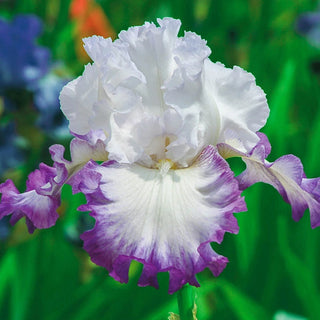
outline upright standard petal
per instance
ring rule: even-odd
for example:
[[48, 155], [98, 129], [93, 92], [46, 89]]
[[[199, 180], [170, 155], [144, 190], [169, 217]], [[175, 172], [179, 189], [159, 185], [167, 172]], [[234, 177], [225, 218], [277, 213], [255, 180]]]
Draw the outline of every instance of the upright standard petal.
[[[204, 63], [211, 51], [206, 45], [206, 41], [194, 33], [188, 32], [182, 37], [177, 36], [181, 24], [179, 20], [167, 18], [158, 21], [159, 27], [149, 22], [140, 27], [134, 27], [120, 33], [117, 41], [96, 36], [84, 39], [85, 48], [93, 60], [93, 65], [87, 65], [82, 76], [68, 84], [60, 94], [61, 107], [70, 122], [69, 128], [76, 134], [85, 134], [91, 130], [101, 130], [106, 133], [105, 145], [110, 158], [121, 163], [137, 163], [154, 168], [158, 160], [169, 158], [181, 167], [187, 167], [207, 145], [214, 142], [203, 138], [204, 132], [208, 124], [215, 129], [219, 127], [202, 115], [198, 92], [201, 91], [201, 75]], [[178, 94], [176, 88], [187, 87], [194, 95], [191, 100], [193, 104], [189, 109], [179, 100], [166, 98], [167, 93], [173, 92], [170, 96]], [[176, 121], [168, 121], [168, 115]]]
[[254, 76], [250, 73], [237, 66], [233, 67], [233, 69], [227, 68], [221, 63], [213, 63], [207, 59], [204, 64], [204, 94], [207, 105], [213, 105], [219, 110], [220, 120], [220, 128], [218, 137], [216, 143], [226, 143], [242, 152], [248, 153], [258, 143], [259, 139], [256, 133], [264, 126], [269, 115], [269, 108], [267, 103], [266, 96], [262, 89], [256, 85]]
[[305, 210], [309, 207], [312, 229], [320, 225], [320, 178], [307, 179], [300, 159], [293, 155], [285, 155], [273, 162], [266, 161], [266, 158], [269, 154], [271, 150], [270, 144], [266, 136], [259, 132], [260, 141], [249, 154], [242, 153], [224, 144], [218, 146], [221, 154], [226, 158], [236, 156], [240, 156], [246, 164], [246, 170], [237, 177], [241, 191], [255, 183], [262, 182], [270, 184], [280, 193], [284, 200], [292, 206], [292, 216], [295, 221], [300, 220]]
[[246, 206], [238, 188], [238, 185], [228, 165], [220, 156], [214, 147], [208, 146], [191, 167], [177, 170], [170, 169], [171, 164], [164, 161], [161, 165], [167, 168], [151, 169], [136, 164], [128, 165], [111, 162], [101, 165], [91, 162], [75, 176], [73, 186], [75, 192], [81, 191], [86, 195], [88, 204], [81, 207], [81, 210], [89, 210], [96, 221], [95, 227], [82, 235], [84, 246], [95, 263], [106, 268], [115, 279], [122, 282], [128, 282], [128, 269], [133, 259], [143, 263], [144, 267], [139, 283], [142, 286], [150, 285], [158, 287], [156, 276], [158, 272], [168, 271], [170, 275], [169, 293], [173, 293], [186, 283], [198, 286], [195, 274], [208, 267], [216, 277], [224, 268], [228, 260], [212, 250], [209, 242], [221, 243], [225, 232], [238, 233], [238, 224], [232, 213], [246, 210]]

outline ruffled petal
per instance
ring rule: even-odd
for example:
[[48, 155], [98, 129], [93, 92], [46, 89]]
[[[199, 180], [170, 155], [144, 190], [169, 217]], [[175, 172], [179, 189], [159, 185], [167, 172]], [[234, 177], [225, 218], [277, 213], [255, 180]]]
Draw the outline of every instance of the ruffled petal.
[[256, 85], [254, 76], [250, 73], [237, 66], [233, 67], [233, 69], [227, 68], [221, 63], [213, 63], [207, 59], [204, 64], [204, 74], [205, 96], [208, 105], [214, 105], [219, 110], [220, 118], [220, 129], [217, 143], [226, 143], [235, 148], [243, 152], [250, 152], [254, 146], [258, 143], [259, 139], [256, 133], [264, 126], [269, 115], [269, 108], [267, 103], [266, 96], [262, 89]]
[[[68, 83], [62, 90], [59, 97], [61, 105], [61, 110], [69, 121], [69, 127], [70, 131], [80, 135], [85, 135], [92, 129], [97, 129], [92, 122], [93, 121], [94, 113], [93, 109], [99, 100], [99, 91], [100, 85], [99, 80], [100, 76], [98, 68], [94, 65], [88, 64], [85, 68], [83, 75]], [[104, 116], [100, 115], [100, 119], [106, 121], [106, 126], [108, 123], [108, 113]]]
[[[76, 138], [71, 141], [70, 145], [71, 161], [66, 160], [64, 157], [65, 148], [61, 145], [55, 145], [51, 146], [49, 150], [53, 161], [55, 166], [61, 168], [61, 176], [60, 180], [66, 180], [62, 177], [67, 175], [69, 176], [76, 171], [90, 160], [99, 161], [106, 161], [108, 158], [108, 154], [105, 149], [105, 146], [102, 140], [98, 139], [92, 141]], [[59, 178], [55, 180], [58, 182]]]
[[12, 214], [10, 221], [13, 225], [14, 224], [23, 217], [27, 217], [27, 224], [29, 232], [32, 233], [37, 228], [48, 228], [54, 225], [58, 217], [57, 209], [60, 204], [60, 197], [53, 193], [49, 196], [41, 195], [36, 191], [42, 184], [46, 186], [55, 175], [55, 169], [42, 164], [41, 163], [39, 169], [30, 174], [27, 183], [27, 191], [20, 194], [19, 192], [11, 180], [8, 180], [4, 183], [0, 185], [0, 193], [2, 193], [0, 208], [0, 219], [7, 215]]
[[186, 283], [198, 286], [195, 274], [208, 267], [216, 277], [226, 266], [227, 258], [221, 256], [212, 250], [209, 242], [221, 243], [225, 232], [238, 233], [238, 224], [232, 213], [247, 210], [233, 174], [228, 165], [220, 156], [214, 147], [208, 146], [190, 168], [175, 170], [160, 170], [147, 168], [136, 164], [126, 165], [115, 162], [109, 162], [100, 166], [92, 161], [76, 175], [73, 184], [74, 192], [83, 192], [87, 199], [87, 205], [80, 206], [81, 210], [89, 210], [96, 221], [95, 227], [82, 235], [84, 247], [90, 255], [93, 262], [106, 268], [115, 279], [121, 282], [127, 282], [130, 263], [133, 259], [141, 262], [145, 265], [138, 285], [144, 286], [149, 285], [158, 286], [156, 276], [158, 272], [169, 271], [170, 277], [169, 292], [173, 293]]
[[280, 193], [284, 200], [292, 206], [292, 216], [295, 221], [300, 220], [305, 210], [309, 207], [312, 229], [320, 225], [320, 178], [308, 179], [305, 174], [300, 159], [293, 155], [285, 155], [273, 162], [267, 162], [266, 157], [270, 154], [271, 147], [267, 138], [263, 133], [258, 133], [260, 140], [256, 147], [248, 154], [242, 153], [226, 145], [220, 144], [219, 149], [220, 153], [225, 157], [234, 156], [241, 156], [247, 166], [246, 170], [237, 177], [241, 191], [255, 183], [262, 182], [270, 184]]
[[[93, 65], [87, 65], [82, 76], [66, 85], [60, 94], [61, 107], [69, 122], [69, 129], [77, 135], [87, 134], [91, 130], [102, 130], [106, 135], [104, 142], [111, 159], [121, 163], [131, 164], [135, 162], [153, 168], [159, 159], [169, 158], [180, 167], [188, 167], [206, 146], [215, 143], [211, 130], [217, 134], [219, 118], [209, 119], [206, 113], [201, 112], [202, 100], [198, 98], [203, 85], [201, 76], [204, 64], [211, 51], [204, 40], [192, 32], [185, 32], [184, 37], [178, 37], [181, 21], [170, 18], [158, 19], [159, 27], [152, 23], [146, 23], [142, 26], [129, 28], [119, 34], [119, 39], [114, 41], [95, 36], [84, 39], [85, 49], [93, 60]], [[173, 118], [168, 121], [168, 115]]]
[[78, 171], [91, 159], [103, 161], [107, 160], [107, 153], [104, 149], [104, 145], [101, 140], [97, 140], [95, 144], [90, 144], [87, 140], [75, 139], [71, 143], [70, 149], [71, 151], [71, 161], [65, 160], [63, 156], [64, 152], [64, 147], [60, 145], [54, 145], [50, 147], [51, 156], [54, 163], [52, 168], [42, 163], [40, 164], [38, 169], [29, 174], [26, 186], [26, 192], [20, 193], [14, 185], [12, 181], [8, 180], [4, 183], [0, 185], [0, 193], [2, 193], [0, 207], [0, 219], [8, 215], [12, 214], [10, 222], [13, 224], [25, 216], [29, 232], [32, 233], [37, 228], [41, 229], [53, 227], [58, 217], [57, 210], [60, 204], [61, 188]]

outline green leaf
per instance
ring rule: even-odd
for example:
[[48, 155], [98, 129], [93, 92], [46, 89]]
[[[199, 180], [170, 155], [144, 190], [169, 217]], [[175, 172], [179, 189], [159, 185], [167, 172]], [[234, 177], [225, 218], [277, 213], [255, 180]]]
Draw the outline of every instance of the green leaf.
[[263, 307], [262, 307], [247, 296], [232, 284], [225, 280], [220, 279], [217, 283], [224, 296], [227, 301], [229, 306], [232, 310], [239, 320], [268, 320], [271, 318]]
[[279, 215], [278, 220], [278, 233], [280, 249], [284, 259], [285, 265], [295, 289], [296, 293], [304, 307], [310, 319], [314, 319], [314, 315], [320, 315], [320, 303], [319, 305], [320, 297], [319, 290], [313, 274], [309, 268], [291, 249], [287, 241], [288, 237], [288, 230], [285, 217]]
[[181, 320], [196, 320], [196, 311], [195, 292], [195, 288], [187, 284], [186, 284], [177, 292], [177, 296], [179, 311], [179, 315]]
[[296, 65], [294, 60], [288, 60], [284, 66], [274, 90], [269, 100], [270, 110], [270, 115], [265, 130], [268, 136], [276, 148], [276, 151], [281, 150], [282, 153], [286, 148], [286, 141], [288, 134], [290, 131], [289, 110], [292, 105], [292, 95], [294, 88], [294, 84]]
[[26, 316], [30, 310], [29, 306], [30, 300], [33, 294], [34, 287], [36, 275], [34, 264], [36, 260], [37, 246], [38, 242], [33, 240], [20, 246], [15, 248], [16, 254], [17, 252], [15, 262], [12, 266], [12, 271], [13, 275], [12, 277], [11, 284], [12, 294], [10, 302], [11, 310], [10, 309], [12, 320], [22, 320], [26, 318]]
[[259, 235], [260, 227], [260, 213], [261, 209], [260, 206], [261, 202], [260, 201], [262, 193], [262, 187], [260, 183], [244, 191], [243, 195], [245, 196], [248, 211], [239, 213], [236, 216], [239, 224], [240, 230], [238, 236], [236, 237], [235, 242], [237, 249], [238, 265], [240, 270], [244, 274], [247, 272], [254, 256], [257, 245]]
[[7, 292], [7, 289], [12, 279], [16, 261], [15, 260], [15, 255], [13, 251], [12, 250], [8, 250], [2, 259], [0, 266], [0, 306], [2, 306], [4, 298]]
[[[307, 141], [308, 145], [307, 152], [306, 161], [307, 159], [306, 168], [307, 168], [309, 172], [316, 173], [320, 171], [318, 171], [319, 165], [319, 150], [317, 146], [320, 146], [320, 108], [318, 112], [315, 116], [315, 118], [311, 132], [310, 137]], [[320, 107], [320, 102], [319, 100], [318, 106]]]

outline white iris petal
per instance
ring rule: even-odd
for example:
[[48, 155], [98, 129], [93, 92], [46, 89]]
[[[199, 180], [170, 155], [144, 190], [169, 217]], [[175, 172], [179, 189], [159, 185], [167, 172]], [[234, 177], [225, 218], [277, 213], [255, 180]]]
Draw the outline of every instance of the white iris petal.
[[183, 37], [177, 37], [180, 21], [168, 18], [158, 21], [160, 27], [147, 23], [141, 27], [134, 27], [120, 33], [119, 38], [116, 42], [96, 36], [84, 39], [85, 48], [94, 62], [92, 66], [88, 65], [82, 77], [72, 82], [64, 88], [61, 94], [62, 109], [70, 122], [71, 132], [84, 135], [91, 130], [101, 130], [106, 133], [105, 145], [110, 158], [122, 163], [139, 163], [147, 167], [155, 168], [161, 159], [169, 159], [175, 163], [177, 167], [188, 167], [206, 146], [224, 142], [234, 146], [238, 145], [241, 151], [248, 151], [258, 142], [257, 132], [264, 124], [268, 115], [268, 109], [263, 91], [255, 85], [254, 77], [240, 68], [229, 69], [218, 63], [212, 63], [208, 58], [210, 50], [199, 36], [187, 31]]

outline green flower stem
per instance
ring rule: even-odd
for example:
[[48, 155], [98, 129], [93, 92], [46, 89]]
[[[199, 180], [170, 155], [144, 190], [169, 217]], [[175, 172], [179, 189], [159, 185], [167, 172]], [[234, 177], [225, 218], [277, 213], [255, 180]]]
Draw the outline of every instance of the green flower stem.
[[195, 290], [194, 286], [186, 285], [180, 289], [177, 293], [178, 306], [179, 310], [180, 320], [194, 320], [196, 319], [195, 310]]

